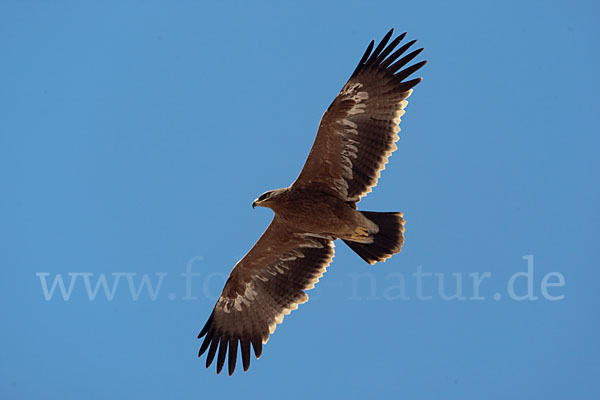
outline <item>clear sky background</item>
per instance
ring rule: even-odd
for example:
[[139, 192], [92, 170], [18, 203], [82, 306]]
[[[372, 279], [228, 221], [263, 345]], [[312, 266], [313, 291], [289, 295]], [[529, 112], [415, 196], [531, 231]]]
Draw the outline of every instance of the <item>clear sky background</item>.
[[[332, 395], [347, 399], [384, 398], [429, 399], [550, 399], [599, 397], [599, 211], [599, 9], [595, 2], [380, 1], [376, 2], [170, 2], [148, 1], [82, 2], [1, 1], [0, 6], [0, 293], [1, 304], [0, 399], [115, 399], [316, 398]], [[413, 94], [403, 120], [399, 147], [373, 193], [359, 205], [363, 210], [404, 211], [407, 220], [405, 249], [388, 262], [370, 267], [339, 242], [334, 263], [310, 295], [312, 299], [286, 318], [247, 373], [218, 376], [196, 356], [200, 342], [196, 339], [232, 266], [252, 245], [272, 218], [269, 209], [250, 209], [251, 201], [266, 190], [289, 185], [299, 172], [311, 146], [320, 117], [345, 82], [371, 39], [380, 39], [392, 26], [418, 40], [429, 63], [418, 73], [425, 78]], [[110, 287], [121, 273], [111, 301], [101, 287], [93, 300], [86, 293], [85, 276], [93, 289], [102, 273]], [[58, 273], [72, 292], [65, 301], [58, 286], [47, 301], [42, 284], [45, 278], [49, 290]], [[154, 301], [144, 286], [135, 301], [128, 284], [137, 289], [145, 273], [156, 292]], [[531, 263], [531, 294], [538, 300], [515, 300], [528, 292], [528, 277], [517, 275], [510, 293], [511, 276], [527, 270]], [[441, 275], [445, 295], [456, 294], [456, 280], [461, 278], [463, 301], [439, 295]], [[186, 292], [186, 264], [195, 273]], [[478, 292], [474, 293], [473, 278], [485, 275]]]

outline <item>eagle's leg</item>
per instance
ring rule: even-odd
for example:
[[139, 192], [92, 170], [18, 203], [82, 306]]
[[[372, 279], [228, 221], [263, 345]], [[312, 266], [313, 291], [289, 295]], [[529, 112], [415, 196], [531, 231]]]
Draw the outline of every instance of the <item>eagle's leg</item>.
[[359, 241], [362, 240], [366, 239], [369, 235], [369, 233], [366, 228], [364, 228], [360, 226], [358, 226], [355, 230], [350, 239], [351, 240]]

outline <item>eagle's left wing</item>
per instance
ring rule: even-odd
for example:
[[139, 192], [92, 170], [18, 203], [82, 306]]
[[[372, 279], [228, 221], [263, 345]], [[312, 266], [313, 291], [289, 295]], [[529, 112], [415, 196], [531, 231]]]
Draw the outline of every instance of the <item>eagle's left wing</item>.
[[236, 265], [231, 273], [210, 317], [198, 336], [200, 338], [206, 335], [199, 352], [199, 357], [208, 349], [206, 367], [210, 366], [218, 350], [217, 363], [217, 374], [222, 370], [228, 349], [229, 374], [232, 374], [235, 368], [239, 343], [241, 352], [244, 370], [248, 369], [250, 362], [250, 343], [254, 349], [255, 357], [260, 357], [263, 344], [267, 342], [270, 334], [274, 332], [277, 324], [282, 322], [284, 316], [309, 299], [305, 291], [312, 288], [325, 271], [333, 258], [334, 252], [333, 238], [318, 236], [302, 233], [283, 223], [276, 217], [255, 245]]
[[374, 50], [374, 42], [371, 42], [351, 77], [322, 117], [316, 138], [302, 171], [292, 186], [297, 189], [308, 188], [329, 193], [349, 203], [356, 203], [376, 185], [380, 172], [384, 168], [389, 156], [396, 148], [395, 142], [398, 140], [399, 122], [413, 87], [420, 82], [420, 78], [409, 80], [404, 80], [424, 65], [425, 60], [407, 67], [405, 66], [423, 50], [419, 49], [403, 56], [415, 40], [395, 49], [406, 34], [400, 35], [388, 44], [394, 30], [390, 30]]

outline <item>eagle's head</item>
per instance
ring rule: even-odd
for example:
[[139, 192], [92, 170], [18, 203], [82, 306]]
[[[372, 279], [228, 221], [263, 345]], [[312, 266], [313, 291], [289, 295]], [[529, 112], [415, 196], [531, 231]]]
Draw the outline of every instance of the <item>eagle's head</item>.
[[257, 206], [265, 207], [269, 207], [278, 196], [287, 191], [287, 187], [286, 189], [279, 189], [268, 191], [259, 196], [258, 198], [253, 201], [252, 206], [254, 208]]

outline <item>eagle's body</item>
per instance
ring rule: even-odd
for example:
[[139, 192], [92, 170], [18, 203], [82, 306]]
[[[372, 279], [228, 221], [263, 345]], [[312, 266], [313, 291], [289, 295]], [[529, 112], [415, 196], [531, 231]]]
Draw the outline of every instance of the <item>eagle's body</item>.
[[283, 189], [274, 196], [270, 197], [267, 202], [261, 205], [272, 209], [280, 222], [295, 227], [298, 231], [325, 237], [332, 237], [350, 240], [356, 233], [356, 229], [360, 227], [364, 228], [370, 233], [377, 233], [378, 227], [368, 219], [360, 212], [344, 201], [333, 195], [309, 189], [296, 189], [291, 187]]
[[371, 264], [387, 259], [401, 250], [404, 240], [404, 220], [401, 213], [357, 211], [357, 203], [374, 187], [398, 140], [399, 122], [413, 88], [421, 79], [404, 80], [424, 65], [423, 61], [404, 68], [422, 49], [403, 55], [414, 41], [397, 48], [405, 33], [390, 41], [392, 29], [375, 48], [371, 42], [351, 77], [322, 117], [314, 144], [299, 176], [290, 187], [266, 192], [254, 201], [252, 205], [271, 208], [275, 215], [270, 225], [250, 251], [236, 264], [210, 317], [198, 337], [206, 336], [201, 346], [199, 356], [207, 351], [207, 368], [217, 356], [217, 372], [221, 372], [227, 357], [230, 375], [234, 372], [239, 346], [244, 369], [249, 367], [251, 346], [257, 358], [261, 355], [263, 345], [286, 314], [308, 299], [305, 291], [313, 287], [325, 271], [334, 256], [334, 240], [341, 239], [364, 260]]

